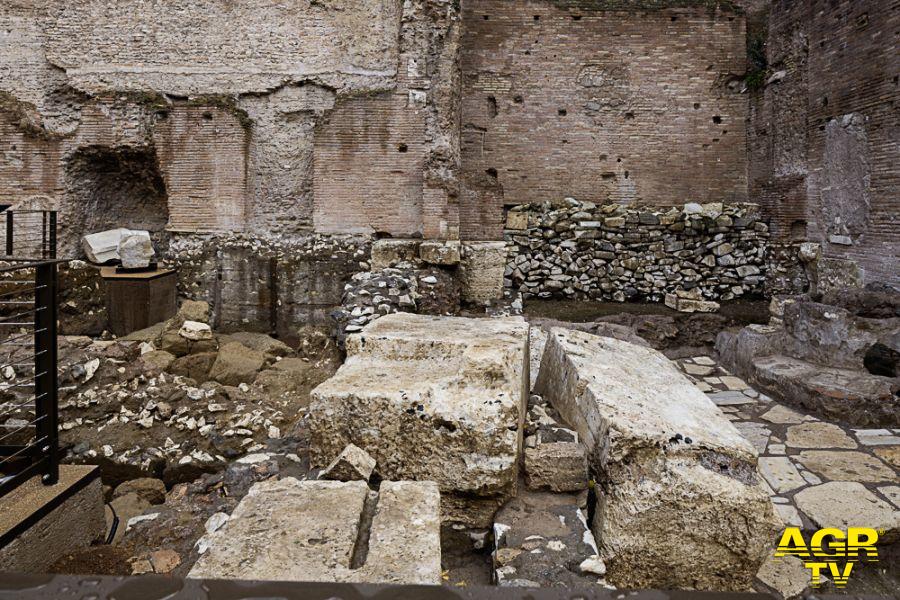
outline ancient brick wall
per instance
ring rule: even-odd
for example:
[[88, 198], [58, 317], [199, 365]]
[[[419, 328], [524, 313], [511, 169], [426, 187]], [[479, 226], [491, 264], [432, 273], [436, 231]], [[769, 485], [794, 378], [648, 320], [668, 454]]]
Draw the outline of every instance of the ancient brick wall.
[[382, 93], [376, 97], [352, 98], [339, 102], [319, 125], [315, 135], [313, 157], [314, 223], [316, 231], [324, 233], [386, 233], [396, 237], [408, 237], [423, 234], [422, 202], [425, 149], [425, 92], [410, 89], [404, 76], [397, 90]]
[[235, 232], [243, 231], [246, 223], [245, 206], [247, 179], [247, 146], [249, 134], [248, 127], [240, 121], [233, 110], [202, 106], [181, 106], [165, 112], [154, 129], [154, 142], [165, 181], [169, 210], [168, 230], [173, 231], [206, 232], [228, 231]]
[[773, 219], [773, 234], [778, 240], [805, 239], [822, 242], [823, 268], [845, 270], [849, 281], [877, 281], [900, 282], [900, 235], [898, 231], [900, 168], [900, 148], [897, 143], [900, 126], [900, 113], [897, 109], [899, 57], [896, 51], [900, 14], [895, 3], [872, 0], [848, 1], [805, 0], [797, 2], [773, 1], [769, 17], [767, 84], [755, 100], [751, 144], [753, 158], [750, 189]]
[[471, 0], [463, 3], [462, 74], [462, 192], [460, 208], [462, 238], [497, 238], [502, 234], [503, 204], [560, 200], [569, 194], [581, 200], [670, 205], [673, 199], [738, 202], [746, 200], [746, 96], [740, 94], [739, 76], [745, 71], [745, 24], [742, 15], [703, 6], [657, 10], [632, 9], [604, 10], [605, 2]]

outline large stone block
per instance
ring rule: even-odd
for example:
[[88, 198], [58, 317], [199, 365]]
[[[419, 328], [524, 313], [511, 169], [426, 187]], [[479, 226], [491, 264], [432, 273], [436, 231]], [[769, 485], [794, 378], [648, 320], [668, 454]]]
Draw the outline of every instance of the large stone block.
[[[379, 492], [371, 492], [365, 482], [302, 481], [287, 478], [256, 483], [236, 508], [226, 524], [206, 538], [207, 549], [188, 574], [190, 578], [247, 579], [259, 580], [386, 583], [436, 585], [440, 583], [440, 498], [437, 486], [431, 482], [383, 482]], [[372, 519], [367, 537], [361, 530]]]
[[757, 452], [704, 394], [689, 382], [669, 360], [655, 350], [616, 340], [564, 329], [553, 329], [548, 339], [535, 391], [551, 401], [558, 411], [574, 427], [588, 450], [599, 486], [597, 507], [593, 527], [611, 584], [632, 588], [683, 588], [733, 590], [746, 589], [755, 576], [780, 525], [756, 472]]
[[314, 466], [325, 467], [351, 442], [366, 451], [377, 461], [379, 474], [386, 479], [436, 480], [444, 496], [444, 520], [488, 527], [494, 510], [515, 493], [528, 378], [528, 325], [521, 319], [472, 319], [396, 313], [378, 319], [347, 341], [347, 360], [334, 377], [313, 390], [310, 408], [311, 460]]
[[462, 247], [460, 267], [460, 277], [462, 289], [462, 299], [467, 302], [479, 305], [486, 305], [502, 296], [504, 272], [506, 267], [507, 255], [506, 242], [489, 242], [463, 242]]

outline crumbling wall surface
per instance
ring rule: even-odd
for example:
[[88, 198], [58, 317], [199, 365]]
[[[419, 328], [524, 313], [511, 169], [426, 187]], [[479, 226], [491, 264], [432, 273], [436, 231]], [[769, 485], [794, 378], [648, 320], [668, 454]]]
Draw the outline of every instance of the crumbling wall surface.
[[727, 300], [763, 292], [768, 268], [768, 228], [755, 205], [690, 204], [667, 209], [631, 208], [616, 204], [600, 205], [568, 199], [566, 207], [553, 207], [549, 203], [517, 206], [508, 211], [504, 233], [509, 251], [504, 285], [520, 290], [524, 297], [588, 298], [609, 301], [642, 300], [661, 301], [666, 294], [681, 290], [693, 290], [709, 300]]
[[456, 171], [459, 160], [458, 137], [458, 92], [457, 88], [458, 12], [453, 3], [438, 0], [404, 3], [400, 33], [400, 53], [396, 87], [390, 91], [363, 97], [356, 96], [338, 100], [333, 111], [320, 122], [316, 130], [313, 158], [314, 222], [316, 230], [325, 233], [382, 233], [395, 236], [455, 237], [458, 228]]
[[751, 178], [751, 192], [773, 216], [773, 234], [778, 240], [805, 239], [821, 242], [824, 261], [847, 273], [853, 282], [885, 281], [896, 285], [900, 280], [896, 265], [900, 256], [896, 221], [900, 203], [896, 190], [900, 179], [900, 150], [896, 144], [900, 120], [895, 104], [898, 92], [897, 71], [900, 64], [893, 41], [900, 21], [895, 5], [874, 0], [826, 2], [822, 0], [776, 1], [770, 9], [765, 86], [753, 103], [761, 108], [753, 116], [753, 131], [760, 135], [760, 165]]
[[186, 299], [203, 300], [210, 304], [212, 312], [212, 326], [222, 330], [258, 330], [277, 333], [282, 338], [291, 339], [302, 326], [331, 326], [330, 313], [340, 307], [345, 283], [356, 273], [368, 269], [369, 238], [349, 236], [304, 235], [294, 236], [260, 236], [248, 234], [227, 234], [205, 235], [183, 234], [172, 237], [167, 264], [179, 268], [179, 296]]
[[463, 4], [462, 75], [462, 167], [463, 187], [460, 212], [464, 239], [500, 239], [504, 205], [553, 200], [570, 195], [582, 200], [667, 205], [673, 197], [684, 201], [747, 201], [746, 128], [747, 96], [740, 94], [746, 64], [745, 21], [738, 11], [710, 8], [709, 3], [678, 2], [676, 8], [661, 8], [659, 2], [586, 2], [474, 0]]
[[144, 91], [149, 89], [173, 95], [260, 93], [293, 83], [315, 80], [335, 89], [369, 88], [373, 78], [388, 86], [396, 70], [400, 3], [395, 0], [378, 0], [275, 3], [264, 0], [225, 2], [217, 0], [173, 0], [162, 5], [135, 0], [79, 0], [46, 3], [46, 55], [51, 64], [65, 70], [72, 86], [90, 93], [102, 93], [110, 89]]
[[[458, 5], [444, 0], [380, 0], [283, 3], [175, 0], [164, 5], [136, 1], [86, 0], [64, 3], [41, 0], [4, 3], [0, 11], [3, 44], [0, 49], [0, 140], [12, 165], [0, 167], [0, 183], [11, 189], [15, 205], [46, 195], [59, 210], [78, 212], [76, 189], [84, 182], [69, 180], [66, 165], [69, 157], [87, 147], [104, 147], [110, 153], [149, 152], [165, 180], [170, 231], [189, 232], [309, 233], [315, 226], [327, 233], [384, 232], [394, 235], [456, 236], [457, 220], [455, 209], [458, 132], [457, 70]], [[63, 247], [86, 232], [73, 225]]]

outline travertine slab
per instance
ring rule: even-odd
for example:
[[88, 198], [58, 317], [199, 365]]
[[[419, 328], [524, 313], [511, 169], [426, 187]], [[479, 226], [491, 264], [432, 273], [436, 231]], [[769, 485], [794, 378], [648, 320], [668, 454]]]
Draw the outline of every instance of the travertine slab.
[[310, 408], [311, 460], [314, 466], [327, 466], [350, 442], [363, 449], [377, 461], [379, 473], [384, 478], [436, 481], [444, 495], [444, 519], [482, 528], [490, 525], [492, 513], [516, 491], [528, 376], [528, 325], [521, 319], [476, 319], [428, 316], [399, 313], [380, 318], [347, 340], [347, 359], [336, 375], [313, 390]]
[[592, 527], [611, 583], [619, 587], [646, 588], [746, 589], [754, 578], [780, 525], [756, 472], [757, 452], [707, 396], [698, 390], [668, 359], [654, 350], [629, 343], [570, 330], [554, 329], [548, 339], [535, 391], [550, 400], [587, 446], [599, 485], [597, 509]]
[[[303, 481], [288, 478], [261, 482], [254, 485], [223, 527], [208, 536], [208, 548], [191, 570], [189, 578], [246, 579], [284, 581], [360, 582], [436, 585], [440, 583], [440, 498], [437, 486], [431, 482], [383, 482], [378, 493], [371, 492], [365, 482]], [[360, 528], [367, 526], [366, 514], [372, 517], [367, 547], [362, 547]]]

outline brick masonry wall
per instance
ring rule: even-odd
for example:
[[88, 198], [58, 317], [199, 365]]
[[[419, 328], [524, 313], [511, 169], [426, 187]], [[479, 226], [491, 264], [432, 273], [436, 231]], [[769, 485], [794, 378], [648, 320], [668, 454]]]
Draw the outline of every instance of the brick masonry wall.
[[352, 98], [340, 102], [323, 120], [316, 131], [313, 155], [314, 224], [316, 231], [324, 233], [387, 233], [396, 237], [421, 235], [423, 231], [423, 174], [425, 155], [425, 92], [412, 90], [404, 76], [397, 90], [380, 94], [376, 97]]
[[169, 208], [168, 230], [198, 232], [243, 231], [246, 222], [245, 205], [247, 178], [247, 146], [250, 133], [232, 110], [199, 106], [187, 106], [168, 111], [155, 127], [153, 137], [166, 186]]
[[655, 10], [598, 10], [561, 7], [567, 3], [539, 0], [512, 2], [501, 0], [472, 0], [463, 4], [462, 71], [462, 189], [460, 205], [461, 236], [465, 239], [498, 239], [502, 234], [503, 206], [573, 196], [581, 200], [666, 205], [672, 200], [741, 202], [747, 199], [746, 129], [747, 100], [737, 80], [745, 69], [745, 24], [742, 15], [702, 7]]
[[774, 0], [770, 10], [768, 32], [768, 83], [755, 100], [751, 134], [752, 169], [750, 183], [751, 194], [772, 217], [773, 234], [778, 240], [805, 239], [821, 242], [824, 259], [819, 269], [842, 269], [850, 282], [884, 281], [900, 285], [900, 229], [898, 219], [900, 212], [900, 147], [897, 143], [900, 115], [897, 106], [900, 57], [896, 52], [900, 15], [895, 2], [804, 0], [800, 1]]

